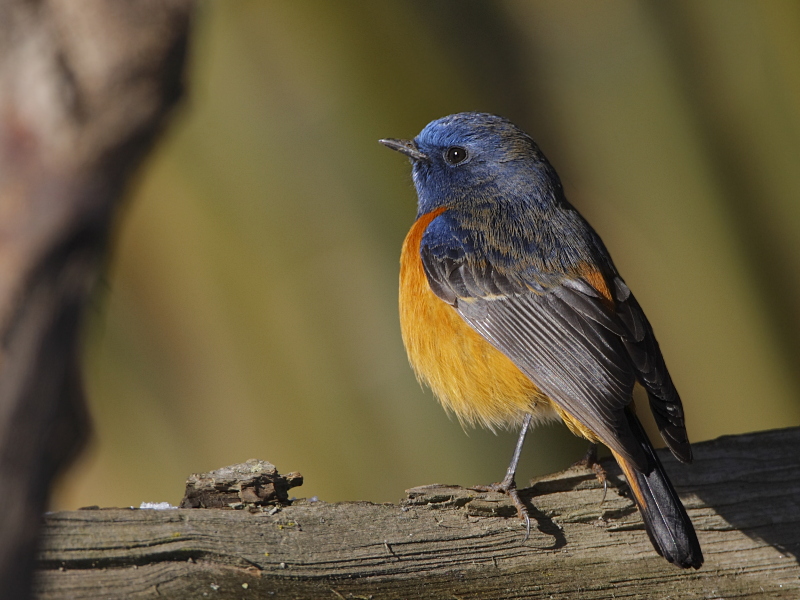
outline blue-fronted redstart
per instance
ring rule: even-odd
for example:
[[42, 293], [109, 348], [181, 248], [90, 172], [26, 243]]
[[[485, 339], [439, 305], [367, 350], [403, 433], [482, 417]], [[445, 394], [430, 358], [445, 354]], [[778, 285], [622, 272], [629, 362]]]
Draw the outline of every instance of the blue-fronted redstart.
[[510, 495], [522, 517], [528, 521], [527, 511], [516, 490], [514, 475], [524, 437], [530, 423], [560, 417], [575, 434], [608, 447], [624, 472], [654, 548], [669, 561], [683, 567], [700, 568], [704, 559], [692, 524], [632, 407], [632, 391], [637, 382], [645, 388], [656, 423], [671, 452], [683, 463], [692, 460], [681, 403], [647, 318], [615, 267], [601, 239], [565, 197], [559, 177], [532, 138], [504, 118], [483, 113], [459, 113], [429, 123], [414, 140], [384, 139], [381, 143], [410, 157], [418, 200], [418, 214], [401, 250], [400, 313], [403, 338], [411, 363], [419, 378], [429, 385], [443, 405], [465, 422], [490, 426], [521, 424], [521, 434], [505, 479], [495, 487]]

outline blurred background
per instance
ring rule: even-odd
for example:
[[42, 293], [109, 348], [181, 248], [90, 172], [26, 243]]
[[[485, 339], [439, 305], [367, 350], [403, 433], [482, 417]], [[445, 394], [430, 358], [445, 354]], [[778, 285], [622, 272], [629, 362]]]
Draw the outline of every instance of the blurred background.
[[[569, 198], [598, 230], [654, 327], [674, 379], [684, 399], [691, 440], [800, 424], [800, 3], [790, 0], [618, 1], [339, 0], [201, 3], [194, 34], [189, 100], [135, 185], [87, 322], [85, 360], [87, 385], [95, 427], [93, 440], [78, 462], [62, 479], [52, 503], [56, 509], [180, 501], [186, 476], [255, 457], [272, 461], [282, 472], [301, 471], [307, 483], [293, 492], [326, 500], [398, 501], [407, 487], [438, 482], [468, 485], [498, 481], [505, 471], [517, 434], [462, 430], [415, 381], [404, 354], [396, 312], [399, 248], [416, 212], [408, 161], [376, 143], [379, 137], [412, 137], [429, 121], [453, 112], [479, 110], [503, 114], [531, 133], [559, 171]], [[586, 446], [559, 424], [535, 430], [526, 445], [517, 481], [564, 467], [581, 458]]]

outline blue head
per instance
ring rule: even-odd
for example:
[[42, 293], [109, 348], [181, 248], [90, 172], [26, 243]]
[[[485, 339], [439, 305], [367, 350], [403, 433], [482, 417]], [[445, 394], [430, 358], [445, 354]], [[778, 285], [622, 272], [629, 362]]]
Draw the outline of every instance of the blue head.
[[491, 114], [470, 112], [452, 115], [430, 122], [413, 141], [386, 139], [382, 143], [409, 156], [413, 164], [413, 178], [419, 198], [419, 215], [441, 207], [460, 209], [475, 206], [506, 206], [513, 209], [548, 208], [564, 201], [561, 186], [557, 175], [533, 140], [518, 127], [505, 119]]

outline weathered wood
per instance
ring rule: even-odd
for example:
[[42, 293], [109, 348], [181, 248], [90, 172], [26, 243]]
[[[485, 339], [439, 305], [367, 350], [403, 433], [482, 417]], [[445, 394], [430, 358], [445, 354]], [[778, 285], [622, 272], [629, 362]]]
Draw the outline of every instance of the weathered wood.
[[528, 542], [522, 542], [523, 527], [512, 510], [505, 497], [445, 486], [415, 488], [401, 505], [359, 502], [331, 504], [301, 500], [286, 508], [266, 507], [252, 511], [188, 509], [161, 511], [122, 509], [73, 511], [46, 515], [36, 590], [41, 600], [96, 598], [366, 598], [385, 599], [432, 598], [466, 599], [509, 598], [800, 598], [800, 569], [797, 558], [800, 540], [800, 428], [722, 438], [695, 445], [695, 464], [683, 467], [665, 453], [660, 454], [697, 528], [707, 561], [700, 571], [685, 571], [670, 565], [654, 553], [631, 501], [626, 498], [618, 471], [607, 462], [612, 484], [602, 505], [603, 490], [592, 473], [580, 467], [539, 479], [532, 486], [536, 526]]
[[84, 442], [88, 428], [78, 363], [81, 316], [103, 262], [112, 225], [127, 180], [152, 145], [180, 94], [192, 0], [138, 0], [129, 2], [0, 0], [0, 341], [0, 478], [4, 489], [0, 499], [0, 594], [5, 599], [27, 598], [39, 521], [55, 474], [67, 464]]
[[189, 477], [183, 499], [180, 504], [180, 508], [244, 508], [248, 506], [289, 505], [288, 489], [302, 485], [303, 481], [302, 475], [298, 473], [291, 473], [285, 476], [280, 475], [275, 466], [268, 462], [251, 459], [243, 463], [222, 468], [208, 473], [194, 474]]

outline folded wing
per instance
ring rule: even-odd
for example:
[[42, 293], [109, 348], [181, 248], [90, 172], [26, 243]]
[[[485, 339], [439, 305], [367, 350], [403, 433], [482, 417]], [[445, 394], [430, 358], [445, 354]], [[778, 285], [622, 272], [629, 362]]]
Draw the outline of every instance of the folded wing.
[[672, 383], [649, 323], [624, 282], [613, 273], [609, 285], [613, 298], [608, 298], [580, 275], [566, 276], [545, 286], [539, 281], [526, 281], [516, 273], [508, 276], [488, 262], [468, 262], [451, 248], [443, 255], [422, 245], [421, 256], [429, 284], [436, 295], [453, 306], [472, 327], [512, 360], [518, 368], [569, 415], [594, 433], [601, 441], [641, 470], [648, 469], [648, 460], [631, 430], [624, 411], [631, 402], [633, 386], [637, 380], [647, 389], [652, 409], [664, 439], [679, 459], [689, 462], [691, 455], [686, 436], [680, 399]]

